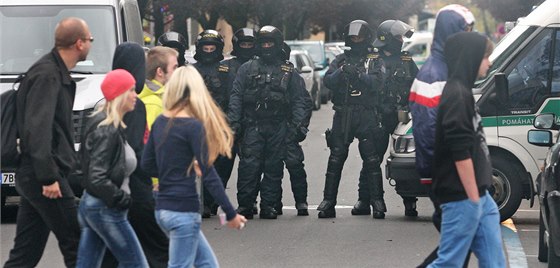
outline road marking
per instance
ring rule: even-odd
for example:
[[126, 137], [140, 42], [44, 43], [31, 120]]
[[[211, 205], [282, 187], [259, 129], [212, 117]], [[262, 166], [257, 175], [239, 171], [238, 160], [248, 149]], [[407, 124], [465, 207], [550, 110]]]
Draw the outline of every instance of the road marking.
[[[336, 209], [350, 209], [354, 207], [352, 206], [340, 205], [336, 205], [335, 208]], [[295, 206], [283, 206], [283, 209], [292, 210], [296, 210]], [[308, 208], [310, 210], [316, 210], [318, 206], [319, 205], [309, 205]]]
[[521, 212], [538, 212], [541, 210], [537, 209], [536, 210], [530, 209], [519, 209], [516, 211]]
[[507, 254], [506, 254], [508, 259], [509, 267], [516, 268], [528, 268], [527, 257], [524, 251], [518, 235], [517, 230], [512, 220], [508, 219], [502, 223], [501, 229], [502, 231], [502, 238], [504, 242]]

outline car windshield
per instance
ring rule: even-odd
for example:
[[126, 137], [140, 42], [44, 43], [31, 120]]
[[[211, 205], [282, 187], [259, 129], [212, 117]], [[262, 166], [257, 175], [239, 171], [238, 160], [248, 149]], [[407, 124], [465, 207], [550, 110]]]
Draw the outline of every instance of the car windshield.
[[324, 57], [325, 57], [321, 43], [317, 42], [318, 43], [300, 44], [302, 43], [294, 44], [289, 44], [293, 51], [294, 50], [306, 50], [311, 57], [315, 64], [323, 64], [324, 62]]
[[17, 74], [26, 72], [31, 65], [41, 57], [51, 51], [54, 46], [54, 31], [57, 23], [62, 19], [68, 17], [78, 17], [84, 19], [87, 23], [94, 41], [86, 60], [78, 63], [72, 71], [83, 73], [107, 73], [111, 68], [112, 57], [117, 43], [116, 24], [113, 13], [113, 9], [109, 6], [103, 7], [97, 6], [93, 7], [89, 6], [5, 6], [0, 9], [0, 30], [2, 37], [0, 43], [0, 74]]
[[482, 85], [491, 80], [498, 67], [500, 67], [503, 63], [513, 51], [517, 49], [536, 29], [536, 27], [532, 27], [523, 25], [519, 25], [513, 28], [496, 46], [493, 52], [489, 58], [492, 64], [490, 68], [486, 77], [476, 82], [475, 88], [483, 88]]

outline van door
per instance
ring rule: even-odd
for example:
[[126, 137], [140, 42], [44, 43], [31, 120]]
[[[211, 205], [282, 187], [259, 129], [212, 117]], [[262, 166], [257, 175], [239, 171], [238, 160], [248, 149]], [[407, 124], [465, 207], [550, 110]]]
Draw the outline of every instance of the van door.
[[540, 162], [545, 156], [546, 151], [527, 142], [526, 133], [532, 126], [535, 115], [545, 112], [551, 112], [560, 115], [560, 35], [558, 30], [554, 28], [547, 28], [537, 35], [533, 41], [509, 64], [505, 71], [507, 75], [509, 100], [507, 105], [511, 115], [497, 117], [498, 135], [502, 138], [506, 138], [518, 143], [530, 153], [534, 161]]
[[143, 46], [144, 44], [143, 37], [142, 22], [140, 16], [138, 5], [136, 0], [122, 0], [121, 13], [121, 22], [123, 33], [124, 42], [127, 41], [137, 43]]

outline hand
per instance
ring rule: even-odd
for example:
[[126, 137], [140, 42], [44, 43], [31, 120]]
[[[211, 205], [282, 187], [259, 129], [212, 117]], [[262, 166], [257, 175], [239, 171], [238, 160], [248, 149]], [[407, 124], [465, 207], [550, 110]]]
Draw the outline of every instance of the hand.
[[46, 198], [53, 199], [61, 198], [62, 196], [58, 182], [56, 182], [52, 184], [47, 186], [43, 186], [43, 191], [42, 193]]
[[236, 216], [227, 223], [228, 227], [235, 229], [241, 230], [244, 227], [247, 220], [245, 217], [239, 214], [236, 215]]
[[349, 76], [354, 76], [359, 74], [359, 70], [358, 69], [355, 65], [349, 64], [344, 64], [341, 68], [344, 73]]
[[159, 182], [157, 183], [153, 183], [152, 186], [152, 191], [157, 192], [159, 191]]

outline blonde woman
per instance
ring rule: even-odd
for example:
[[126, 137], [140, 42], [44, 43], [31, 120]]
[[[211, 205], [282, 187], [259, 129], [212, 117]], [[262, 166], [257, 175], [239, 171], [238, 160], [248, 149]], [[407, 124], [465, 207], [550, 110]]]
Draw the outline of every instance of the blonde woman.
[[131, 74], [122, 69], [116, 69], [107, 74], [101, 86], [106, 102], [100, 110], [95, 113], [89, 121], [80, 150], [81, 163], [84, 174], [84, 192], [80, 202], [78, 218], [82, 230], [78, 251], [77, 267], [100, 267], [107, 246], [119, 262], [119, 267], [149, 267], [139, 242], [127, 218], [127, 213], [131, 202], [129, 186], [129, 177], [136, 167], [137, 162], [134, 150], [127, 143], [123, 129], [126, 127], [122, 120], [123, 116], [134, 109], [136, 101], [135, 80]]
[[[220, 108], [216, 105], [205, 86], [203, 79], [193, 66], [177, 68], [166, 85], [166, 90], [163, 97], [164, 113], [154, 121], [148, 142], [145, 147], [142, 159], [142, 168], [151, 175], [160, 179], [159, 193], [156, 200], [156, 219], [159, 225], [170, 238], [169, 257], [168, 267], [218, 267], [217, 259], [200, 229], [201, 217], [199, 212], [200, 204], [195, 181], [196, 173], [200, 173], [204, 185], [225, 212], [229, 227], [238, 229], [242, 228], [247, 219], [237, 214], [227, 197], [222, 182], [213, 165], [218, 155], [231, 156], [231, 147], [233, 143], [233, 135]], [[196, 160], [198, 167], [194, 165]]]

